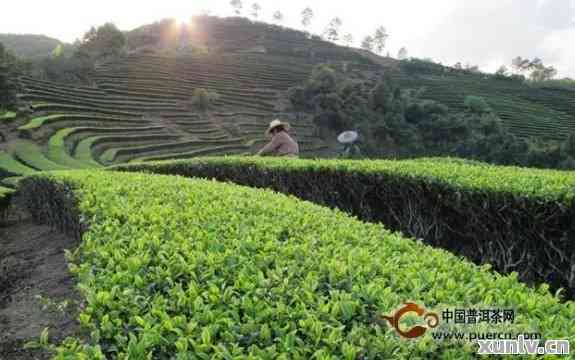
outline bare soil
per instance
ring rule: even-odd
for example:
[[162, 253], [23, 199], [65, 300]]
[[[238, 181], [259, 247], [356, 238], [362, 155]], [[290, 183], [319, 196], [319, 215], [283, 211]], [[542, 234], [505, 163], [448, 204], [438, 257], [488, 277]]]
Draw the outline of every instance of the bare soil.
[[[78, 331], [75, 315], [79, 298], [74, 289], [76, 284], [68, 271], [64, 253], [64, 249], [72, 249], [76, 245], [72, 237], [64, 235], [46, 226], [34, 224], [30, 219], [24, 218], [10, 221], [0, 225], [0, 359], [4, 360], [27, 359], [46, 359], [50, 357], [45, 351], [35, 350], [24, 350], [22, 345], [32, 340], [38, 340], [43, 328], [49, 328], [50, 341], [55, 344]], [[61, 312], [54, 305], [66, 300], [72, 300], [72, 305]], [[45, 306], [43, 299], [50, 299], [51, 306]]]

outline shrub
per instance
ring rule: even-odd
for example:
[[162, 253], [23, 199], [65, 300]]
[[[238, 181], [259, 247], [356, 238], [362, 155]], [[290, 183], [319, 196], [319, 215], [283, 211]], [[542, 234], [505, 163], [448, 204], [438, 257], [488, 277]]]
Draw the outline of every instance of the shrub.
[[533, 82], [528, 85], [535, 87], [554, 89], [558, 89], [575, 91], [575, 80], [567, 78], [563, 79], [548, 80], [537, 82]]
[[448, 254], [390, 232], [380, 225], [363, 223], [340, 212], [271, 192], [202, 180], [189, 180], [175, 177], [95, 171], [36, 176], [23, 180], [22, 187], [23, 199], [35, 217], [84, 236], [79, 249], [70, 254], [71, 270], [77, 277], [85, 305], [79, 317], [80, 323], [91, 337], [89, 345], [73, 339], [66, 340], [57, 350], [61, 357], [78, 358], [182, 359], [197, 358], [428, 358], [471, 358], [476, 351], [474, 346], [453, 345], [450, 341], [433, 341], [428, 333], [421, 341], [402, 341], [378, 316], [394, 311], [405, 299], [415, 299], [429, 307], [466, 306], [516, 309], [515, 331], [541, 331], [545, 339], [572, 337], [572, 321], [575, 311], [572, 303], [562, 304], [543, 289], [535, 291], [517, 283], [513, 276], [497, 275]]
[[0, 186], [0, 220], [1, 220], [6, 217], [11, 203], [11, 199], [14, 192], [12, 189], [7, 188]]
[[464, 104], [467, 110], [470, 112], [478, 114], [483, 114], [488, 113], [492, 111], [490, 106], [489, 105], [485, 100], [483, 97], [475, 96], [466, 96], [464, 100]]
[[203, 88], [198, 88], [193, 91], [191, 102], [192, 106], [194, 106], [203, 111], [207, 110], [212, 106], [214, 102], [218, 100], [220, 97], [218, 93], [214, 91], [209, 91]]
[[399, 61], [401, 70], [409, 74], [419, 74], [440, 75], [445, 74], [446, 70], [445, 66], [426, 59], [411, 58], [409, 59]]
[[565, 287], [569, 296], [575, 296], [575, 252], [571, 243], [575, 237], [575, 178], [571, 172], [494, 166], [486, 164], [467, 164], [461, 161], [441, 162], [430, 160], [391, 161], [293, 160], [232, 157], [118, 166], [117, 170], [134, 171], [148, 171], [156, 173], [209, 178], [257, 187], [267, 187], [327, 206], [340, 208], [365, 220], [381, 222], [390, 228], [424, 240], [429, 244], [447, 249], [479, 263], [489, 263], [502, 272], [518, 271], [520, 279], [530, 282], [549, 282], [554, 288]]

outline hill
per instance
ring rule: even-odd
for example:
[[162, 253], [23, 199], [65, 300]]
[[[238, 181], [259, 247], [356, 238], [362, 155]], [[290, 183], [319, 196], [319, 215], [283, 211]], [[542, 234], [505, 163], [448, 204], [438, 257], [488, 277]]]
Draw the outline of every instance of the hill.
[[457, 73], [450, 68], [438, 66], [432, 68], [412, 66], [408, 61], [402, 63], [401, 70], [395, 73], [395, 77], [402, 87], [422, 87], [426, 89], [423, 97], [438, 101], [449, 106], [451, 111], [459, 111], [464, 110], [464, 100], [466, 96], [482, 96], [494, 110], [511, 132], [520, 137], [537, 137], [555, 140], [562, 140], [570, 133], [575, 132], [575, 91], [559, 87], [544, 88], [531, 86], [519, 81], [508, 79], [499, 79], [493, 75]]
[[44, 35], [22, 34], [0, 34], [0, 42], [9, 50], [18, 56], [29, 59], [38, 58], [49, 56], [54, 49], [59, 45], [67, 45], [56, 39]]
[[[240, 18], [220, 18], [203, 16], [195, 18], [191, 27], [181, 27], [172, 21], [163, 21], [126, 32], [127, 47], [120, 57], [98, 63], [86, 85], [47, 82], [23, 75], [19, 100], [30, 105], [30, 111], [3, 115], [0, 119], [0, 178], [30, 173], [40, 170], [95, 167], [131, 161], [194, 157], [200, 155], [215, 155], [252, 153], [266, 141], [263, 134], [268, 122], [277, 116], [290, 120], [305, 157], [332, 156], [336, 151], [330, 138], [321, 138], [313, 121], [313, 114], [293, 111], [288, 98], [288, 88], [304, 83], [316, 65], [327, 62], [354, 79], [376, 79], [387, 73], [402, 88], [426, 88], [423, 97], [448, 105], [451, 112], [464, 111], [464, 98], [468, 95], [482, 96], [502, 119], [505, 127], [520, 137], [535, 136], [559, 140], [575, 130], [575, 98], [570, 90], [534, 88], [517, 81], [499, 80], [490, 75], [461, 73], [437, 64], [421, 66], [413, 62], [381, 57], [367, 51], [339, 46], [303, 32]], [[200, 88], [218, 95], [209, 109], [199, 109], [193, 105], [193, 93]], [[58, 41], [42, 37], [15, 37], [11, 39], [36, 39], [48, 49]]]

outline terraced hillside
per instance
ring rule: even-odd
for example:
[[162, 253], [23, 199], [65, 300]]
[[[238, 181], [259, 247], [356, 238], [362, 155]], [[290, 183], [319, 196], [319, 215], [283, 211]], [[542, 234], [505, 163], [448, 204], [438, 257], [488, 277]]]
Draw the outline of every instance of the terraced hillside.
[[[315, 63], [265, 54], [219, 54], [207, 56], [167, 57], [148, 55], [133, 55], [98, 68], [93, 79], [93, 86], [74, 87], [46, 82], [30, 78], [22, 78], [23, 92], [19, 99], [30, 103], [33, 111], [29, 116], [13, 116], [0, 122], [0, 129], [5, 140], [0, 143], [0, 166], [3, 177], [27, 174], [40, 170], [58, 170], [72, 168], [87, 168], [137, 160], [183, 158], [196, 156], [252, 153], [266, 141], [264, 132], [269, 121], [277, 115], [290, 119], [304, 155], [321, 154], [327, 147], [315, 134], [315, 130], [308, 117], [286, 113], [285, 94], [288, 88], [301, 82], [307, 77]], [[202, 112], [190, 106], [193, 90], [203, 88], [217, 92], [220, 96], [210, 111]]]
[[520, 137], [537, 137], [555, 140], [563, 140], [570, 133], [575, 132], [575, 92], [564, 89], [538, 88], [529, 86], [517, 81], [497, 80], [490, 76], [476, 75], [457, 75], [453, 74], [437, 75], [411, 74], [399, 71], [395, 73], [395, 78], [402, 87], [418, 88], [425, 87], [426, 91], [423, 97], [438, 101], [448, 106], [453, 111], [464, 111], [464, 97], [471, 95], [483, 97], [500, 117], [511, 132]]
[[[575, 92], [567, 90], [534, 88], [516, 81], [496, 80], [492, 76], [455, 74], [447, 71], [439, 75], [407, 70], [400, 62], [360, 50], [337, 46], [301, 32], [281, 27], [236, 18], [226, 19], [205, 17], [198, 19], [187, 39], [195, 46], [208, 51], [172, 53], [161, 38], [155, 38], [153, 26], [136, 29], [128, 34], [129, 55], [98, 66], [89, 86], [73, 86], [24, 77], [20, 79], [22, 87], [21, 100], [30, 104], [32, 111], [26, 115], [21, 112], [0, 114], [0, 179], [46, 170], [96, 167], [132, 161], [195, 157], [199, 155], [251, 154], [266, 141], [263, 134], [268, 122], [277, 115], [289, 120], [293, 126], [304, 156], [333, 156], [333, 149], [318, 137], [309, 114], [290, 113], [287, 89], [306, 80], [314, 66], [325, 61], [335, 64], [339, 70], [355, 74], [360, 78], [375, 78], [384, 73], [390, 74], [402, 88], [426, 88], [425, 97], [448, 105], [452, 111], [463, 111], [465, 95], [483, 96], [512, 132], [521, 137], [535, 136], [559, 140], [575, 130]], [[198, 87], [217, 92], [220, 96], [210, 111], [202, 112], [191, 105], [192, 94]]]

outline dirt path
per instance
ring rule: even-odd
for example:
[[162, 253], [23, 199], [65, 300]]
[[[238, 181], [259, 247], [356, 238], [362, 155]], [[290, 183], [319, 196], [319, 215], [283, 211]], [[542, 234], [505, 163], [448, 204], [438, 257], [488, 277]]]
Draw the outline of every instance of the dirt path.
[[[46, 226], [39, 226], [27, 219], [16, 223], [0, 225], [0, 360], [29, 359], [46, 359], [47, 353], [22, 349], [23, 344], [31, 340], [37, 340], [43, 329], [48, 327], [51, 342], [57, 342], [77, 331], [77, 325], [72, 314], [75, 305], [69, 306], [66, 311], [57, 310], [54, 305], [66, 299], [78, 300], [78, 296], [74, 291], [74, 280], [68, 272], [63, 250], [73, 248], [75, 244], [72, 238], [59, 233]], [[51, 299], [53, 303], [48, 308], [38, 296]]]

